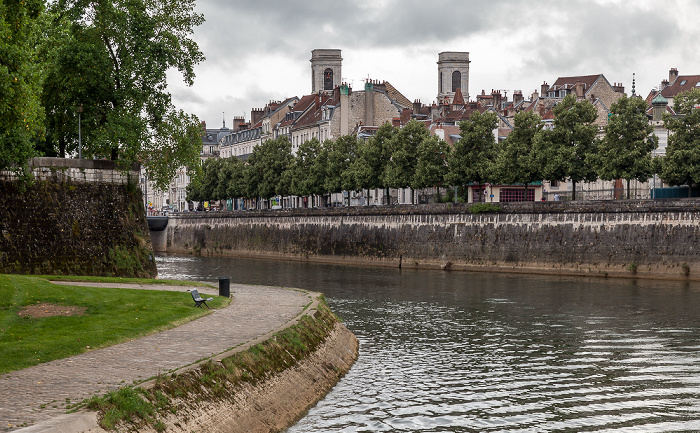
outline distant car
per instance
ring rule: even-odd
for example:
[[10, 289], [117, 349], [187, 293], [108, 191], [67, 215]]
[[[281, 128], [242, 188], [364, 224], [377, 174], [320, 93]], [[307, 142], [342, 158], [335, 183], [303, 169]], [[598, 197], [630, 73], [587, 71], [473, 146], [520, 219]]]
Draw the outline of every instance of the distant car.
[[270, 208], [273, 210], [277, 210], [282, 209], [282, 206], [278, 205], [274, 205]]

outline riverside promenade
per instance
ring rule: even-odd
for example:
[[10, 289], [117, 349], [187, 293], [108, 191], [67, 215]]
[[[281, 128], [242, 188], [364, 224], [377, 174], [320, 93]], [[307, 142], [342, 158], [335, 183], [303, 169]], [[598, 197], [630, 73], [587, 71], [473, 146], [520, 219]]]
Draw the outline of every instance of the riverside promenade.
[[[305, 312], [314, 308], [318, 293], [274, 287], [231, 284], [232, 301], [229, 306], [216, 310], [211, 314], [173, 329], [102, 349], [94, 350], [72, 357], [53, 361], [0, 376], [0, 430], [26, 433], [82, 431], [97, 427], [95, 414], [88, 412], [66, 414], [66, 406], [135, 382], [141, 382], [160, 374], [182, 369], [204, 359], [214, 358], [231, 349], [247, 347], [246, 343], [264, 341], [272, 334], [294, 323]], [[63, 284], [182, 291], [183, 302], [194, 304], [185, 286], [79, 283]], [[196, 287], [202, 294], [217, 295], [217, 289]]]

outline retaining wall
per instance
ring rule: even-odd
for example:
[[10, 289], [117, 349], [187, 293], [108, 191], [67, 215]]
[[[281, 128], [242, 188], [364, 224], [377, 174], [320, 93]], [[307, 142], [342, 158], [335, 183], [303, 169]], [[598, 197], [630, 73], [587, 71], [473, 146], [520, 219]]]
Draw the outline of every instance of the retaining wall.
[[502, 211], [498, 213], [471, 214], [468, 205], [439, 205], [381, 208], [363, 208], [261, 212], [209, 212], [172, 215], [166, 232], [168, 252], [184, 253], [279, 257], [325, 261], [356, 262], [386, 266], [427, 267], [450, 269], [495, 269], [522, 272], [566, 273], [607, 276], [614, 275], [660, 278], [681, 278], [700, 279], [700, 224], [700, 200], [686, 199], [663, 201], [547, 202], [500, 204]]
[[137, 185], [138, 173], [119, 171], [112, 161], [78, 160], [55, 158], [36, 158], [31, 163], [36, 179], [32, 184], [21, 184], [5, 171], [0, 177], [0, 273], [85, 275], [139, 277], [155, 277], [157, 272], [146, 221], [142, 195]]

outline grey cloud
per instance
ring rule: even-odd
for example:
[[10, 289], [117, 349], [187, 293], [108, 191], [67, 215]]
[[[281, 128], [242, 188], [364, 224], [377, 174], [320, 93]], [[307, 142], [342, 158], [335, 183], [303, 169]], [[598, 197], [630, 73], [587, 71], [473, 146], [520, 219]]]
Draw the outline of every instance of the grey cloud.
[[[630, 3], [619, 5], [600, 5], [590, 2], [571, 2], [569, 11], [547, 17], [552, 19], [543, 20], [545, 30], [540, 32], [524, 68], [545, 71], [564, 71], [565, 75], [606, 73], [606, 69], [624, 68], [629, 65], [630, 77], [606, 77], [612, 81], [631, 79], [631, 74], [636, 64], [642, 60], [647, 63], [653, 55], [671, 44], [677, 39], [679, 31], [677, 24], [671, 15], [660, 15], [655, 11], [648, 11], [636, 8]], [[555, 37], [551, 34], [564, 32], [564, 38]], [[548, 81], [557, 77], [542, 77]], [[560, 22], [553, 19], [557, 16]]]
[[[213, 49], [211, 54], [218, 57], [224, 55], [235, 56], [263, 50], [267, 53], [283, 53], [288, 56], [298, 56], [300, 60], [308, 60], [310, 49], [320, 47], [354, 48], [359, 47], [403, 47], [414, 44], [436, 41], [447, 41], [481, 31], [496, 25], [503, 25], [502, 14], [504, 0], [486, 2], [473, 0], [459, 2], [444, 0], [430, 2], [407, 0], [391, 2], [385, 7], [377, 10], [360, 7], [357, 1], [312, 2], [268, 1], [263, 2], [207, 0], [201, 2], [200, 10], [205, 14], [207, 21], [197, 32]], [[332, 34], [324, 32], [324, 25], [333, 28]], [[213, 41], [222, 41], [219, 48]]]

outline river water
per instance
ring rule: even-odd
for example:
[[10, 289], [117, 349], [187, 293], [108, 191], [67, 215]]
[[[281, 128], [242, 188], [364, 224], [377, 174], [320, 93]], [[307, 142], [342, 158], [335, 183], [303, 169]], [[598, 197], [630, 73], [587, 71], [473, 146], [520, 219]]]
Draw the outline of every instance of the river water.
[[265, 260], [160, 256], [157, 261], [160, 277], [215, 281], [218, 276], [229, 276], [237, 283], [298, 287], [325, 293], [329, 305], [361, 342], [359, 360], [337, 386], [288, 432], [660, 432], [700, 432], [700, 283], [583, 278], [371, 268]]

